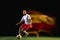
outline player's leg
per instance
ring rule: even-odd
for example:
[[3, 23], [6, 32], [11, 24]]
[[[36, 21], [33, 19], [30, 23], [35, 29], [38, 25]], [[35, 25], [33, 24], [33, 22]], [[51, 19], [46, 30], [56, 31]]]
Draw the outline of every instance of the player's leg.
[[20, 37], [21, 38], [22, 38], [21, 31], [20, 27], [18, 32]]
[[26, 30], [22, 31], [27, 35], [24, 36], [28, 36], [29, 34]]
[[26, 37], [29, 33], [27, 31], [30, 27], [27, 25], [25, 25], [22, 29], [23, 31], [26, 35]]
[[19, 34], [18, 33], [17, 38], [20, 38], [18, 39], [22, 38], [21, 32], [20, 27], [18, 32]]

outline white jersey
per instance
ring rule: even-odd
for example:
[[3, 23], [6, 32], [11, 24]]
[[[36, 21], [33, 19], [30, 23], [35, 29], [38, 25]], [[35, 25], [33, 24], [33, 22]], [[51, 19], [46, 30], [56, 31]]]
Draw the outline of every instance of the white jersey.
[[31, 15], [27, 14], [23, 16], [21, 20], [22, 21], [24, 21], [26, 25], [27, 24], [31, 24], [32, 22], [28, 20], [32, 18], [29, 16]]

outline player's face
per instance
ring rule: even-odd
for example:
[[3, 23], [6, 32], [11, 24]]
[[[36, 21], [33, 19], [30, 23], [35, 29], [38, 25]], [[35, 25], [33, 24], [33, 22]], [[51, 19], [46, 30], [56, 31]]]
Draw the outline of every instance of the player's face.
[[27, 11], [26, 13], [26, 10], [23, 10], [23, 15], [26, 15]]

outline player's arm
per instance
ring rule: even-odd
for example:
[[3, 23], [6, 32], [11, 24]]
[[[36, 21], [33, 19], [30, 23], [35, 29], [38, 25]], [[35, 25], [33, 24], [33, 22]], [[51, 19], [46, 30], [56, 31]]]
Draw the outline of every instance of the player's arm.
[[30, 26], [32, 29], [32, 20], [30, 14], [28, 17], [27, 15], [27, 20], [31, 23]]
[[21, 23], [21, 22], [21, 21], [16, 24], [17, 25]]
[[21, 21], [16, 24], [17, 25], [23, 22], [23, 17], [22, 17]]
[[27, 19], [28, 21], [32, 22], [31, 16], [29, 15], [28, 14]]

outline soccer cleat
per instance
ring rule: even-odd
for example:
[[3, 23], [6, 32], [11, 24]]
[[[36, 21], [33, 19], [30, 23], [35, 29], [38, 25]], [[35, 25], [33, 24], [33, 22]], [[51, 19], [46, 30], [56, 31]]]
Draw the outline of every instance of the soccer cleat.
[[30, 33], [26, 33], [25, 37], [27, 37], [29, 34]]

